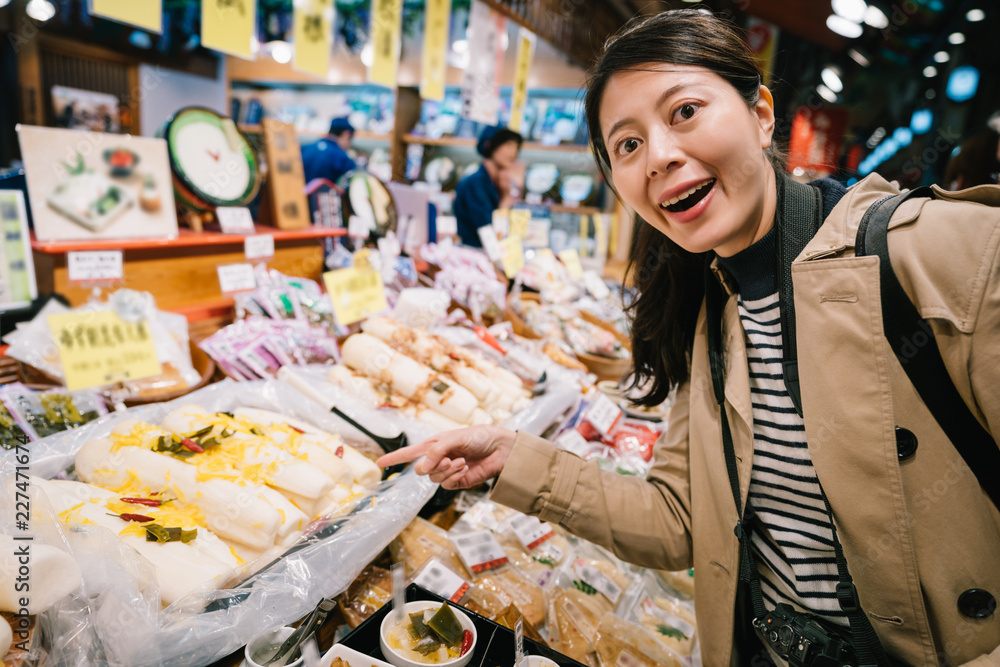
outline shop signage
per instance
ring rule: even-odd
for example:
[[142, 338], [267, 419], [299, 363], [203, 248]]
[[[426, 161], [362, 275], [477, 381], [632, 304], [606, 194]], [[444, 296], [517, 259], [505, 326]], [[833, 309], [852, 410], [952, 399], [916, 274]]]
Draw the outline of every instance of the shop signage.
[[135, 26], [153, 33], [162, 34], [162, 0], [90, 0], [88, 12], [92, 15]]
[[201, 10], [201, 46], [247, 59], [254, 59], [256, 55], [253, 50], [252, 39], [255, 30], [257, 10], [257, 0], [202, 0]]
[[70, 283], [92, 285], [114, 283], [123, 280], [123, 254], [121, 250], [106, 251], [67, 252], [67, 263], [68, 279]]
[[462, 117], [475, 121], [492, 125], [497, 123], [499, 115], [499, 84], [500, 70], [498, 62], [502, 64], [503, 48], [500, 36], [506, 32], [506, 18], [482, 3], [474, 0], [471, 6], [467, 31], [468, 38], [469, 61], [464, 74], [461, 94], [462, 108]]
[[262, 123], [264, 148], [269, 170], [266, 182], [266, 198], [268, 206], [261, 206], [263, 215], [267, 216], [267, 221], [280, 229], [300, 229], [310, 226], [309, 208], [305, 192], [305, 177], [297, 133], [293, 125], [273, 119], [264, 119]]
[[293, 68], [326, 79], [328, 72], [333, 39], [334, 10], [334, 0], [294, 0], [293, 7], [293, 37], [294, 53]]
[[535, 35], [521, 26], [518, 35], [517, 56], [510, 114], [509, 128], [519, 133], [523, 116], [524, 106], [527, 99], [527, 89], [528, 79], [535, 41]]
[[327, 272], [323, 274], [324, 282], [331, 300], [335, 317], [340, 325], [346, 326], [388, 309], [382, 278], [379, 272], [370, 266], [366, 268], [350, 267]]
[[449, 29], [451, 9], [451, 0], [425, 0], [425, 27], [420, 89], [420, 97], [426, 100], [444, 101], [447, 64], [446, 58], [449, 45]]
[[392, 88], [396, 88], [401, 39], [401, 25], [403, 0], [372, 0], [371, 10], [373, 55], [373, 60], [369, 73], [370, 82]]
[[256, 283], [252, 265], [248, 263], [236, 263], [216, 266], [220, 285], [220, 289], [223, 294], [231, 294], [255, 289]]

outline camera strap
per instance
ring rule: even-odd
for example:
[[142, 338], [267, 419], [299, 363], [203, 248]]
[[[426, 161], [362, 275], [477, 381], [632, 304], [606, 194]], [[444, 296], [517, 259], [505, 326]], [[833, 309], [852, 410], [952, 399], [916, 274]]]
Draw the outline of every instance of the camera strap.
[[[792, 383], [786, 378], [786, 386], [800, 416], [801, 409], [794, 338], [794, 306], [792, 300], [790, 265], [822, 224], [822, 204], [818, 189], [797, 183], [777, 173], [777, 185], [778, 269], [782, 324], [783, 366], [786, 374], [792, 371]], [[705, 277], [708, 354], [715, 399], [720, 409], [722, 441], [727, 471], [739, 519], [734, 530], [740, 545], [739, 580], [748, 586], [755, 618], [763, 618], [767, 613], [762, 596], [760, 580], [751, 546], [753, 512], [750, 507], [742, 507], [735, 450], [725, 404], [725, 369], [722, 336], [722, 316], [726, 295], [711, 269], [709, 259]], [[863, 611], [841, 547], [831, 508], [821, 485], [820, 491], [831, 520], [833, 543], [838, 572], [836, 592], [839, 605], [848, 617], [853, 647], [861, 667], [890, 665], [889, 660], [869, 620]], [[788, 340], [794, 341], [789, 349]]]

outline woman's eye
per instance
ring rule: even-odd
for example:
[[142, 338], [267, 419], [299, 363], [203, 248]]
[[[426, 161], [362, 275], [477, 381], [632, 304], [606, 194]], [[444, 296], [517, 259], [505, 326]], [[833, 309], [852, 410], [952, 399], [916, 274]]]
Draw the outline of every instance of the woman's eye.
[[696, 112], [696, 106], [692, 104], [685, 104], [680, 107], [677, 111], [677, 115], [682, 119], [687, 120], [694, 116]]
[[626, 154], [628, 154], [634, 151], [638, 148], [639, 144], [637, 139], [627, 139], [619, 145], [619, 152]]

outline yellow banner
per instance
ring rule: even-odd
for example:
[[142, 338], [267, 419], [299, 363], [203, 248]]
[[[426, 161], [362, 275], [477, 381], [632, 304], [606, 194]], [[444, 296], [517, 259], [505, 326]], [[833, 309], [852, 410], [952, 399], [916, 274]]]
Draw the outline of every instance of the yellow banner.
[[255, 59], [255, 54], [252, 48], [252, 38], [255, 29], [257, 0], [202, 0], [201, 26], [201, 43], [204, 47], [248, 59]]
[[69, 390], [84, 389], [158, 375], [163, 371], [146, 321], [134, 323], [124, 321], [112, 310], [63, 313], [48, 316], [48, 323], [57, 347], [66, 385]]
[[579, 255], [575, 249], [566, 249], [559, 252], [559, 258], [565, 266], [570, 277], [574, 280], [578, 281], [582, 279], [583, 275], [583, 270]]
[[531, 218], [531, 211], [528, 209], [511, 209], [509, 213], [510, 227], [509, 236], [514, 237], [523, 238], [527, 236], [528, 228]]
[[509, 128], [519, 133], [523, 116], [523, 112], [527, 97], [527, 86], [535, 39], [534, 34], [520, 27], [518, 41], [517, 56], [510, 114]]
[[512, 235], [499, 242], [501, 257], [501, 264], [505, 274], [508, 279], [513, 279], [518, 272], [524, 267], [524, 255], [521, 237]]
[[421, 99], [444, 101], [447, 65], [446, 58], [448, 46], [451, 0], [425, 0], [425, 26], [420, 89]]
[[328, 71], [333, 39], [334, 7], [334, 0], [294, 0], [294, 29], [293, 33], [294, 57], [293, 67], [297, 70], [312, 74], [325, 79]]
[[90, 14], [104, 18], [132, 25], [157, 34], [162, 34], [162, 0], [91, 0], [90, 7]]
[[392, 88], [396, 88], [400, 48], [402, 8], [403, 0], [372, 0], [371, 30], [373, 49], [373, 61], [369, 74], [370, 82]]
[[579, 234], [580, 244], [579, 256], [587, 256], [587, 241], [589, 237], [589, 226], [590, 216], [581, 213], [580, 220], [580, 230]]
[[369, 268], [350, 267], [327, 272], [323, 274], [324, 282], [331, 300], [336, 319], [339, 324], [346, 326], [388, 309], [383, 283], [380, 273], [372, 269], [369, 264]]

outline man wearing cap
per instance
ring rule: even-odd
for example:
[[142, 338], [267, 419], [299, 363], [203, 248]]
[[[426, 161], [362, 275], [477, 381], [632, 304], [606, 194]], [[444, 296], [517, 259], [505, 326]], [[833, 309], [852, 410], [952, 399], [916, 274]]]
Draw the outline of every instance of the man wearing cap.
[[302, 155], [305, 178], [307, 183], [318, 178], [324, 178], [335, 183], [344, 174], [357, 168], [356, 163], [348, 156], [347, 151], [350, 147], [354, 132], [354, 129], [347, 118], [334, 118], [331, 122], [328, 135], [318, 141], [302, 147]]
[[479, 169], [459, 182], [456, 189], [453, 211], [457, 221], [458, 232], [463, 244], [474, 247], [482, 247], [477, 229], [491, 223], [493, 210], [511, 207], [517, 198], [518, 178], [517, 159], [523, 139], [520, 134], [502, 126], [491, 126], [483, 129], [477, 144], [477, 150], [484, 159]]

